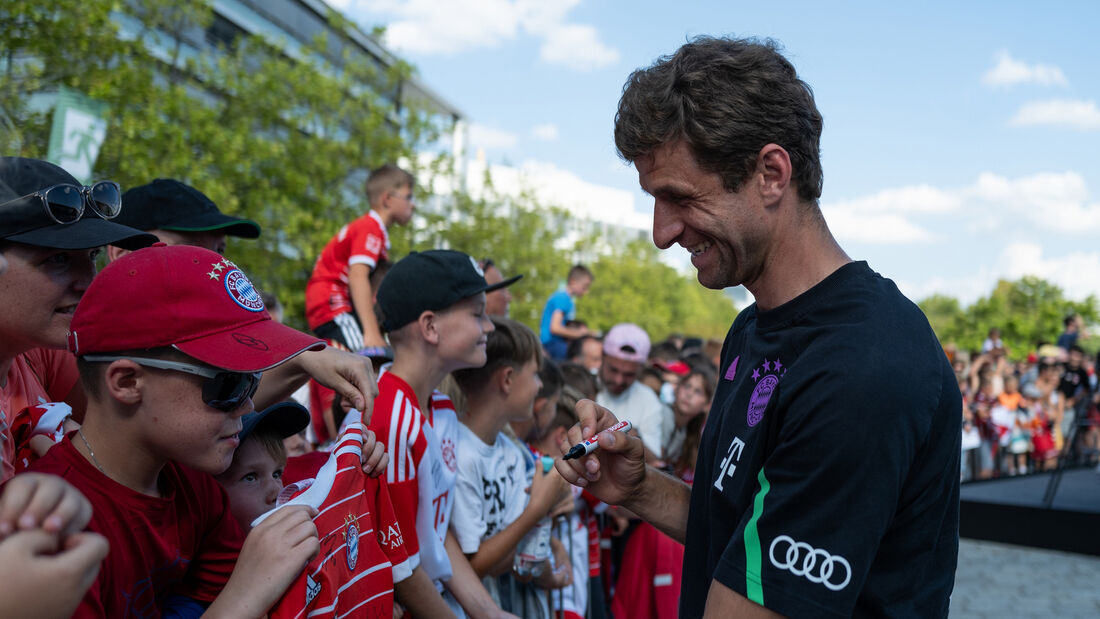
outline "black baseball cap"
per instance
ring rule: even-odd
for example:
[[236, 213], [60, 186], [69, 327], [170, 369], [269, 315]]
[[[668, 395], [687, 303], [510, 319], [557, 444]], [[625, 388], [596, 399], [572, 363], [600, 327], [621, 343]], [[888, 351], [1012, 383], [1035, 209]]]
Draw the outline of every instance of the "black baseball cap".
[[133, 228], [103, 219], [90, 208], [85, 207], [81, 218], [71, 223], [59, 224], [49, 216], [45, 208], [25, 201], [42, 202], [39, 198], [27, 196], [60, 184], [67, 184], [82, 187], [82, 183], [57, 165], [41, 160], [19, 157], [0, 157], [0, 239], [34, 246], [70, 250], [88, 249], [105, 245], [114, 245], [131, 250], [143, 248], [157, 241], [156, 237]]
[[124, 193], [122, 199], [122, 211], [116, 221], [143, 230], [160, 229], [185, 232], [222, 231], [231, 236], [254, 239], [260, 236], [260, 226], [254, 221], [223, 214], [212, 200], [196, 189], [177, 180], [159, 178], [147, 184], [132, 188]]
[[483, 270], [471, 256], [455, 250], [429, 250], [422, 252], [413, 252], [395, 264], [384, 277], [377, 294], [377, 305], [382, 317], [381, 326], [384, 331], [394, 331], [418, 319], [423, 312], [442, 310], [461, 300], [483, 292], [489, 292], [511, 285], [523, 276], [517, 275], [492, 285], [485, 282]]
[[261, 411], [256, 411], [242, 416], [242, 430], [237, 434], [242, 444], [247, 436], [260, 427], [271, 428], [279, 437], [286, 438], [298, 433], [309, 425], [311, 420], [310, 413], [301, 405], [293, 401], [284, 401], [268, 407]]

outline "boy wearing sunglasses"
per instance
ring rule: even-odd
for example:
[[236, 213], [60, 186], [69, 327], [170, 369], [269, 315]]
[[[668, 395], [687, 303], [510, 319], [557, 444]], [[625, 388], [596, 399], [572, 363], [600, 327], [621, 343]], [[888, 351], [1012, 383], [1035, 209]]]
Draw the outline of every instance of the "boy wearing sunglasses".
[[156, 237], [109, 221], [121, 209], [121, 196], [115, 183], [101, 182], [85, 187], [65, 170], [48, 162], [18, 157], [0, 157], [0, 256], [8, 268], [0, 273], [0, 297], [3, 301], [0, 328], [0, 482], [12, 477], [15, 448], [10, 431], [13, 415], [29, 406], [60, 399], [66, 394], [47, 395], [52, 382], [73, 386], [75, 375], [66, 380], [56, 379], [60, 373], [74, 374], [70, 356], [63, 350], [75, 306], [95, 274], [95, 260], [101, 246], [114, 244], [133, 250], [152, 244]]
[[128, 616], [164, 608], [169, 596], [184, 596], [209, 605], [212, 616], [261, 617], [319, 549], [312, 509], [302, 507], [283, 511], [243, 537], [223, 491], [212, 476], [229, 468], [242, 428], [241, 417], [253, 410], [252, 398], [263, 372], [324, 343], [271, 320], [255, 287], [232, 262], [204, 248], [154, 246], [130, 254], [108, 265], [87, 288], [72, 319], [67, 346], [77, 356], [81, 382], [89, 400], [83, 426], [48, 451], [30, 469], [61, 475], [87, 496], [94, 509], [89, 529], [107, 537], [112, 551], [74, 616]]

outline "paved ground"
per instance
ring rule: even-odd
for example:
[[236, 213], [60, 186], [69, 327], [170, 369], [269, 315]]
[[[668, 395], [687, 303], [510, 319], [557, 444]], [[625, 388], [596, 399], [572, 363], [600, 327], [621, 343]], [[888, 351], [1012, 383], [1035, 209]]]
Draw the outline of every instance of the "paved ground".
[[1100, 618], [1100, 557], [1035, 549], [990, 542], [963, 539], [960, 543], [958, 566], [950, 613], [951, 618], [1055, 617], [1060, 618]]

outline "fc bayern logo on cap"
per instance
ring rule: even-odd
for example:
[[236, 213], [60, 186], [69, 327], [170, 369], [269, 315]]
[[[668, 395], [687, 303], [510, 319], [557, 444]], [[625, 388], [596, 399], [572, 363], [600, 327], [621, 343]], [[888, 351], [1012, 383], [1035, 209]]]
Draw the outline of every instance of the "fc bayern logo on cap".
[[236, 304], [249, 311], [259, 312], [265, 309], [261, 296], [244, 273], [238, 269], [234, 269], [225, 274], [224, 281], [225, 289]]

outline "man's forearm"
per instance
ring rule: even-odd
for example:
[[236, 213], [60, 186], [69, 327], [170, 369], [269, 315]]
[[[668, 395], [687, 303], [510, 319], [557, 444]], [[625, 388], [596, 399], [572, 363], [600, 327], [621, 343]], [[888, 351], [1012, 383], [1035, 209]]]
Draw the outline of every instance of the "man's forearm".
[[686, 483], [658, 470], [651, 466], [647, 466], [645, 479], [634, 497], [623, 502], [622, 506], [632, 511], [659, 530], [682, 544], [685, 540], [690, 502], [690, 488]]
[[498, 615], [501, 612], [470, 565], [453, 534], [449, 530], [445, 544], [452, 568], [452, 578], [444, 583], [447, 589], [458, 601], [468, 615], [474, 619], [489, 619]]

